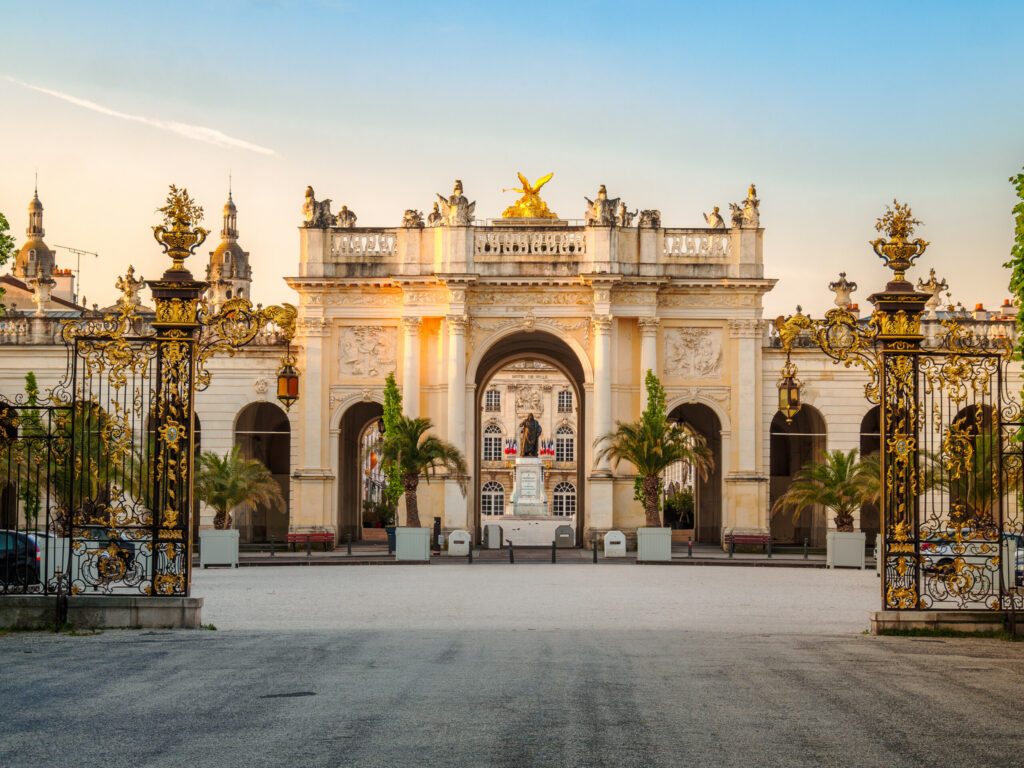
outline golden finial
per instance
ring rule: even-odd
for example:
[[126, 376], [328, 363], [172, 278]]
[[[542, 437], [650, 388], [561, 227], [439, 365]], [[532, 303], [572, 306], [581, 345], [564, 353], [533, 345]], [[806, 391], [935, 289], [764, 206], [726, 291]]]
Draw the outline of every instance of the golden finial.
[[163, 224], [153, 227], [154, 237], [164, 250], [172, 259], [171, 272], [187, 272], [183, 260], [193, 253], [205, 240], [209, 231], [199, 226], [203, 216], [203, 208], [196, 203], [185, 188], [180, 189], [171, 184], [165, 206], [158, 209], [159, 213], [163, 214]]
[[929, 243], [921, 238], [910, 241], [916, 227], [923, 222], [914, 218], [909, 204], [901, 203], [894, 199], [892, 207], [887, 206], [882, 216], [876, 220], [875, 231], [886, 233], [887, 238], [879, 238], [870, 242], [875, 252], [894, 273], [894, 282], [905, 283], [905, 273], [928, 247]]
[[547, 204], [539, 197], [539, 190], [554, 177], [552, 172], [538, 179], [531, 185], [527, 178], [521, 173], [516, 173], [521, 184], [521, 188], [507, 188], [502, 191], [513, 191], [521, 193], [522, 197], [506, 209], [502, 214], [502, 218], [535, 218], [558, 219], [557, 214], [549, 210]]

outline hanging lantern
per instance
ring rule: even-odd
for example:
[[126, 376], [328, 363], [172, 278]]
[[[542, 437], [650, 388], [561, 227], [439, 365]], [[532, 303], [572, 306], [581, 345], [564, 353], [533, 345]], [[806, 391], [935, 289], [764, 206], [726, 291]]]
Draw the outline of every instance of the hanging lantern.
[[781, 376], [778, 386], [778, 408], [786, 419], [787, 424], [792, 424], [793, 417], [799, 412], [801, 407], [800, 396], [800, 389], [801, 383], [796, 377], [797, 369], [787, 355], [787, 360], [781, 371]]
[[295, 366], [295, 359], [291, 354], [289, 345], [286, 355], [278, 371], [277, 382], [277, 399], [284, 404], [286, 410], [290, 410], [291, 405], [299, 398], [299, 374]]

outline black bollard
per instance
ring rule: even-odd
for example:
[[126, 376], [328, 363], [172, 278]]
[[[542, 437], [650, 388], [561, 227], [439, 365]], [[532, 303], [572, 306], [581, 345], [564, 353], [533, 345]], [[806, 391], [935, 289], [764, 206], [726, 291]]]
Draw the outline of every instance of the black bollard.
[[598, 536], [595, 534], [592, 547], [593, 553], [593, 563], [596, 564], [598, 563]]
[[273, 534], [271, 534], [270, 539], [271, 548], [271, 552], [270, 556], [273, 557], [276, 555], [276, 545], [275, 540]]
[[692, 559], [693, 553], [693, 542], [692, 537], [688, 537], [687, 546], [688, 544], [688, 552], [687, 556]]
[[311, 557], [312, 548], [311, 547], [311, 536], [307, 535], [306, 538], [306, 551], [307, 557]]
[[552, 564], [556, 564], [556, 541], [552, 541], [551, 548], [551, 560]]
[[469, 565], [472, 565], [473, 561], [473, 551], [474, 545], [471, 539], [468, 549], [468, 555], [467, 560]]
[[352, 535], [349, 531], [346, 535], [346, 554], [351, 556], [352, 552], [352, 540], [351, 542]]
[[730, 539], [729, 544], [729, 548], [728, 557], [732, 560], [735, 549], [735, 541], [732, 539]]
[[513, 565], [515, 561], [514, 558], [514, 549], [513, 544], [510, 539], [505, 541], [508, 545], [509, 555], [509, 563]]
[[768, 559], [772, 559], [772, 541], [771, 537], [768, 537], [766, 545], [767, 555]]
[[805, 537], [803, 544], [803, 557], [805, 560], [808, 559], [808, 549], [809, 539]]

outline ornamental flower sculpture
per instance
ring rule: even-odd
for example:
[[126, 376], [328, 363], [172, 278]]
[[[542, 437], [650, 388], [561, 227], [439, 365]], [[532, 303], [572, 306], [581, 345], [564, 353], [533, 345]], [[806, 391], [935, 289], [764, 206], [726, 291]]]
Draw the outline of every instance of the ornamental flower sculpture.
[[180, 189], [171, 184], [166, 204], [157, 210], [164, 215], [164, 224], [153, 227], [154, 237], [164, 250], [172, 259], [171, 272], [185, 272], [184, 259], [191, 255], [205, 240], [209, 232], [198, 224], [202, 221], [203, 208], [196, 203], [185, 188]]
[[910, 241], [916, 226], [923, 223], [914, 218], [909, 204], [900, 203], [894, 199], [892, 209], [888, 205], [883, 215], [876, 221], [875, 230], [886, 234], [888, 238], [879, 238], [870, 242], [875, 252], [894, 273], [894, 283], [906, 283], [905, 273], [925, 251], [930, 243], [920, 238]]

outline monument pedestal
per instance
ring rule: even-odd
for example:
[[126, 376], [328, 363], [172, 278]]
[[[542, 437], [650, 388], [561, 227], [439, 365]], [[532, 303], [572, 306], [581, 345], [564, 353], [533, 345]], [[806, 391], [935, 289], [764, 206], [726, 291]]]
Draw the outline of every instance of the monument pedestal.
[[515, 473], [513, 489], [506, 513], [515, 516], [525, 516], [544, 517], [548, 516], [548, 510], [547, 501], [544, 489], [544, 465], [539, 457], [520, 457], [515, 460]]

